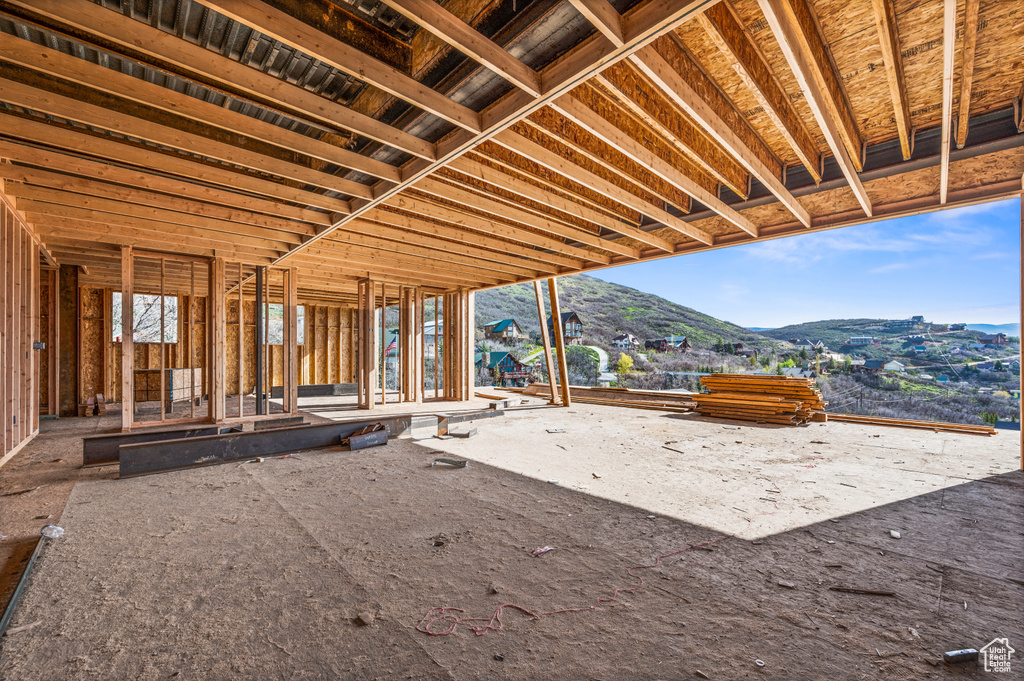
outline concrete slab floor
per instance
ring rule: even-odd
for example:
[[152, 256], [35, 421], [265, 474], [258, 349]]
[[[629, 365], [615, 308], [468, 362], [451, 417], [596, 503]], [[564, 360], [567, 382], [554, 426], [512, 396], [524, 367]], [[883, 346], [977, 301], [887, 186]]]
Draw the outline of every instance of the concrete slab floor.
[[[0, 640], [0, 678], [553, 678], [693, 678], [698, 669], [713, 679], [895, 679], [985, 677], [977, 664], [949, 668], [938, 661], [945, 650], [982, 646], [998, 636], [1024, 642], [1024, 476], [1017, 471], [1017, 438], [1003, 434], [990, 438], [834, 424], [801, 428], [758, 427], [663, 413], [583, 405], [569, 409], [526, 408], [475, 424], [480, 434], [468, 440], [404, 440], [353, 453], [326, 449], [260, 464], [226, 465], [127, 480], [87, 480], [75, 485], [62, 520], [68, 534], [47, 546], [11, 626], [38, 625]], [[652, 564], [658, 556], [708, 542], [664, 559], [658, 568], [634, 570], [647, 584], [593, 610], [531, 617], [508, 606], [500, 613], [503, 629], [476, 636], [469, 627], [486, 625], [499, 606], [512, 603], [535, 613], [584, 607], [638, 583], [626, 568]], [[456, 607], [483, 621], [463, 622], [448, 636], [428, 636], [416, 627], [435, 606]], [[467, 469], [428, 466], [437, 455], [470, 459]], [[833, 586], [895, 592], [893, 597], [834, 592]], [[536, 558], [529, 551], [545, 545], [555, 549]], [[367, 627], [355, 621], [362, 612], [374, 617]]]

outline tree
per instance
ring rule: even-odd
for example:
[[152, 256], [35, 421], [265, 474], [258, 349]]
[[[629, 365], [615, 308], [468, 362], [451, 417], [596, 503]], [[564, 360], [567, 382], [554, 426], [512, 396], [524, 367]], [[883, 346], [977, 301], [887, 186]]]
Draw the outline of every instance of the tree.
[[1004, 366], [1001, 360], [996, 360], [993, 367], [995, 371], [1001, 372], [1005, 370]]
[[620, 353], [620, 357], [616, 366], [616, 372], [621, 378], [629, 374], [632, 370], [634, 365], [634, 361], [632, 357], [624, 353]]

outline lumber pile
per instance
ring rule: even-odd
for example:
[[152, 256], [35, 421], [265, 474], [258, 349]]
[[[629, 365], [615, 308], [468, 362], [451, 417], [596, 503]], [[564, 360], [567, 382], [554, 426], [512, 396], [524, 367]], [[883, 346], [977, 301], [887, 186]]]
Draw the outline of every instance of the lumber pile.
[[822, 412], [826, 404], [812, 379], [770, 375], [712, 374], [700, 378], [701, 385], [710, 392], [691, 395], [697, 410], [701, 415], [712, 417], [791, 425], [804, 424], [813, 419], [817, 412]]
[[948, 422], [936, 422], [845, 414], [828, 413], [827, 417], [828, 421], [855, 423], [868, 425], [898, 427], [957, 433], [989, 436], [998, 434], [996, 429], [990, 426], [952, 423]]

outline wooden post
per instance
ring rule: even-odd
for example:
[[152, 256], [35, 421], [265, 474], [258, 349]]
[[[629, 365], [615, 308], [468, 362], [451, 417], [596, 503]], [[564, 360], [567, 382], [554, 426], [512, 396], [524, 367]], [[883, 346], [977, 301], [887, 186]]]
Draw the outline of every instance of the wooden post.
[[534, 282], [541, 333], [551, 394], [550, 403], [553, 404], [557, 401], [556, 396], [556, 379], [553, 360], [551, 352], [551, 347], [548, 327], [544, 310], [543, 297], [543, 291], [541, 282], [539, 280]]
[[421, 289], [417, 288], [414, 291], [415, 300], [414, 325], [414, 343], [415, 359], [414, 364], [415, 370], [413, 386], [414, 390], [414, 399], [417, 404], [422, 404], [424, 397], [425, 363], [424, 328], [424, 309], [425, 297]]
[[567, 407], [571, 406], [570, 389], [569, 385], [564, 343], [564, 332], [560, 314], [556, 278], [550, 277], [548, 281], [550, 303], [552, 312], [552, 322], [556, 345], [563, 406]]
[[255, 415], [263, 415], [263, 398], [262, 394], [264, 389], [263, 378], [263, 320], [264, 314], [263, 303], [263, 280], [265, 276], [265, 266], [257, 266], [255, 276], [255, 308], [254, 312], [255, 330], [255, 344], [254, 353], [255, 369], [254, 373], [255, 383]]
[[207, 307], [209, 311], [207, 328], [208, 344], [207, 359], [209, 380], [212, 385], [208, 409], [208, 415], [213, 422], [223, 422], [226, 414], [226, 388], [225, 384], [226, 374], [226, 321], [225, 262], [223, 258], [216, 257], [209, 268], [208, 303]]
[[160, 390], [159, 394], [160, 408], [160, 421], [166, 420], [165, 405], [166, 381], [165, 372], [166, 366], [165, 327], [165, 259], [160, 258], [160, 334], [159, 338], [160, 352]]
[[1024, 470], [1024, 192], [1020, 197], [1019, 206], [1020, 214], [1021, 256], [1019, 260], [1020, 288], [1021, 295], [1020, 302], [1020, 320], [1021, 324], [1019, 332], [1019, 362], [1022, 368], [1019, 375], [1020, 381], [1020, 389], [1018, 404], [1020, 411], [1019, 423], [1021, 427], [1020, 436], [1020, 454], [1021, 470]]
[[[378, 375], [377, 368], [377, 337], [375, 304], [376, 300], [376, 283], [369, 279], [360, 282], [359, 355], [359, 388], [361, 400], [360, 408], [371, 410], [375, 408], [375, 393]], [[313, 320], [307, 320], [307, 329]]]
[[121, 345], [122, 363], [121, 401], [122, 421], [122, 432], [130, 431], [133, 419], [134, 393], [134, 373], [133, 298], [134, 293], [133, 278], [133, 255], [131, 246], [122, 246], [122, 270], [121, 283], [122, 305], [122, 341]]
[[386, 308], [387, 304], [386, 299], [386, 284], [382, 282], [381, 287], [380, 317], [378, 323], [380, 328], [379, 332], [380, 352], [380, 370], [381, 404], [386, 404], [386, 378], [387, 374], [386, 363]]
[[466, 400], [472, 400], [475, 395], [475, 379], [476, 375], [475, 360], [475, 334], [476, 330], [475, 321], [475, 292], [467, 290], [464, 294], [466, 301], [467, 348], [465, 362], [466, 370], [467, 392]]
[[434, 323], [434, 368], [434, 398], [437, 399], [440, 395], [440, 374], [439, 361], [440, 355], [439, 351], [441, 342], [440, 331], [439, 297], [434, 294], [433, 299]]
[[298, 338], [297, 317], [298, 309], [297, 280], [298, 276], [296, 268], [292, 268], [287, 271], [288, 341], [286, 352], [288, 370], [285, 379], [285, 392], [288, 396], [286, 410], [293, 415], [297, 415], [299, 410], [298, 401]]
[[50, 295], [47, 302], [49, 327], [48, 336], [48, 379], [49, 383], [48, 394], [48, 415], [58, 415], [59, 368], [58, 364], [59, 330], [59, 308], [58, 301], [59, 269], [52, 269], [48, 274], [50, 282], [49, 287]]

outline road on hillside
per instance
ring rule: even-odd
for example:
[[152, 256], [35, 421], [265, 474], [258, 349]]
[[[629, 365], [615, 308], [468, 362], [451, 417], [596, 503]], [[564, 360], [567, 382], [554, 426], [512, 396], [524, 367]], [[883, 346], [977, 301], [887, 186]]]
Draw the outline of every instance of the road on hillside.
[[609, 358], [608, 353], [601, 348], [596, 346], [584, 346], [596, 352], [599, 358], [599, 382], [608, 382], [617, 380], [617, 376], [609, 371]]

